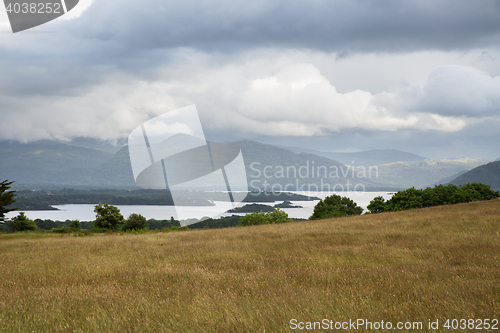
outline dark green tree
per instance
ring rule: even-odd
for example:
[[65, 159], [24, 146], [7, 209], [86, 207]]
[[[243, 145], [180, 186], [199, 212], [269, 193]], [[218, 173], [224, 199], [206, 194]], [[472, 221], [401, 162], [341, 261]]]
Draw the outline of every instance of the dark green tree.
[[313, 213], [309, 219], [311, 220], [324, 219], [328, 218], [349, 216], [356, 215], [360, 215], [363, 211], [363, 209], [357, 205], [354, 201], [346, 197], [342, 197], [336, 194], [329, 196], [324, 199], [319, 201], [314, 208]]
[[418, 208], [422, 208], [423, 206], [422, 190], [418, 190], [413, 187], [402, 191], [398, 191], [387, 201], [385, 210], [390, 211], [398, 211], [402, 210]]
[[81, 224], [79, 220], [72, 220], [70, 224], [70, 228], [77, 229], [75, 230], [80, 230], [81, 228]]
[[6, 180], [0, 182], [0, 222], [4, 222], [4, 218], [6, 213], [16, 210], [18, 208], [7, 208], [5, 207], [17, 202], [13, 199], [15, 195], [16, 197], [15, 191], [11, 190], [10, 192], [9, 190], [13, 182], [12, 181], [10, 182]]
[[96, 219], [94, 222], [94, 227], [98, 229], [105, 230], [118, 230], [119, 226], [125, 223], [125, 219], [118, 208], [112, 205], [99, 203], [99, 204], [95, 206], [94, 212], [96, 213]]
[[386, 205], [385, 200], [382, 196], [378, 196], [376, 197], [370, 201], [370, 203], [367, 207], [367, 208], [370, 212], [371, 213], [381, 213], [385, 211], [386, 209]]
[[143, 229], [147, 227], [147, 221], [145, 217], [139, 214], [133, 213], [132, 215], [131, 213], [124, 225], [123, 228], [124, 231], [129, 230], [139, 230]]
[[269, 219], [265, 212], [261, 211], [259, 212], [254, 212], [250, 214], [245, 215], [241, 220], [240, 223], [242, 226], [257, 225], [265, 224], [269, 224]]
[[285, 223], [291, 221], [291, 219], [289, 218], [287, 213], [282, 210], [278, 208], [273, 211], [267, 213], [268, 220], [270, 224], [283, 223]]
[[12, 231], [32, 231], [37, 229], [37, 227], [34, 221], [25, 216], [24, 212], [20, 212], [20, 214], [12, 219], [9, 224], [9, 228], [10, 227]]

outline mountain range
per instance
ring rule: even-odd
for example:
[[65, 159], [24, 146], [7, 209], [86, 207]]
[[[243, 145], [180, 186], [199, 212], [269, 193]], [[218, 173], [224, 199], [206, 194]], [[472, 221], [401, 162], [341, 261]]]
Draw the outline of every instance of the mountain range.
[[[274, 190], [284, 189], [288, 185], [287, 190], [315, 190], [322, 185], [324, 190], [338, 186], [335, 190], [341, 190], [341, 186], [358, 185], [367, 190], [397, 190], [413, 186], [420, 187], [430, 186], [434, 184], [448, 182], [463, 173], [490, 161], [480, 159], [437, 159], [431, 160], [414, 154], [396, 150], [377, 150], [354, 153], [326, 153], [308, 149], [280, 147], [246, 140], [236, 142], [242, 150], [250, 190], [264, 189], [271, 190], [270, 186], [275, 185]], [[17, 189], [55, 189], [62, 188], [101, 189], [105, 188], [126, 189], [137, 189], [133, 178], [127, 144], [120, 147], [103, 143], [90, 139], [82, 139], [71, 142], [41, 141], [26, 143], [0, 141], [0, 179], [14, 180]]]

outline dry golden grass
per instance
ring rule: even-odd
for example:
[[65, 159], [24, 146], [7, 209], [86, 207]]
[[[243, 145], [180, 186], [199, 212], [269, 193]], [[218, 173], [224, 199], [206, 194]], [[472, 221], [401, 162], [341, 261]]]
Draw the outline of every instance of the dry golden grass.
[[136, 235], [99, 235], [88, 237], [33, 235], [0, 235], [0, 332], [271, 332], [290, 331], [290, 320], [317, 321], [327, 318], [336, 321], [364, 318], [374, 321], [421, 321], [427, 324], [428, 319], [461, 318], [500, 318], [500, 199], [487, 202], [481, 202], [400, 212], [318, 221], [212, 230]]

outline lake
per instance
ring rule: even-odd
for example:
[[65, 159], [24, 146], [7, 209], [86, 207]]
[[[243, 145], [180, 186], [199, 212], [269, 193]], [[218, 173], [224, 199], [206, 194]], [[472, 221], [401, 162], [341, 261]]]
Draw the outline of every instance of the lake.
[[[137, 205], [116, 205], [120, 210], [123, 216], [127, 218], [130, 214], [135, 213], [143, 215], [148, 219], [152, 218], [159, 220], [170, 219], [170, 217], [178, 218], [179, 216], [199, 219], [206, 216], [212, 217], [238, 215], [246, 215], [243, 213], [226, 213], [220, 214], [221, 211], [226, 211], [234, 207], [230, 202], [214, 201], [215, 206], [159, 206]], [[54, 206], [59, 211], [28, 211], [24, 213], [31, 219], [46, 219], [63, 221], [68, 220], [93, 221], [95, 218], [94, 205], [88, 204], [72, 204], [68, 205], [58, 205]], [[366, 211], [366, 207], [373, 198], [377, 196], [381, 196], [388, 200], [392, 195], [392, 193], [384, 192], [334, 192], [290, 191], [293, 193], [317, 197], [322, 199], [333, 193], [339, 195], [349, 197]], [[282, 209], [292, 218], [301, 218], [305, 219], [309, 218], [313, 211], [314, 207], [318, 201], [291, 201], [295, 205], [302, 206], [302, 208], [292, 208]], [[9, 218], [16, 216], [19, 212], [11, 212], [5, 215]], [[273, 203], [263, 203], [271, 206], [279, 202]], [[236, 206], [242, 206], [246, 203], [241, 203]]]

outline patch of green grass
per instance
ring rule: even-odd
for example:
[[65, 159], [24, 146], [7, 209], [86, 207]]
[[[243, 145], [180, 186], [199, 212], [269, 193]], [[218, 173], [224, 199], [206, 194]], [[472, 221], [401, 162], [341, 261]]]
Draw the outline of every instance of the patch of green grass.
[[449, 318], [500, 318], [500, 200], [328, 220], [222, 229], [200, 230], [186, 232], [133, 234], [98, 234], [91, 237], [72, 237], [50, 234], [0, 235], [0, 273], [0, 332], [239, 332], [275, 332], [290, 331], [290, 320], [317, 321], [327, 318], [336, 321], [363, 318], [373, 321], [422, 321]]

